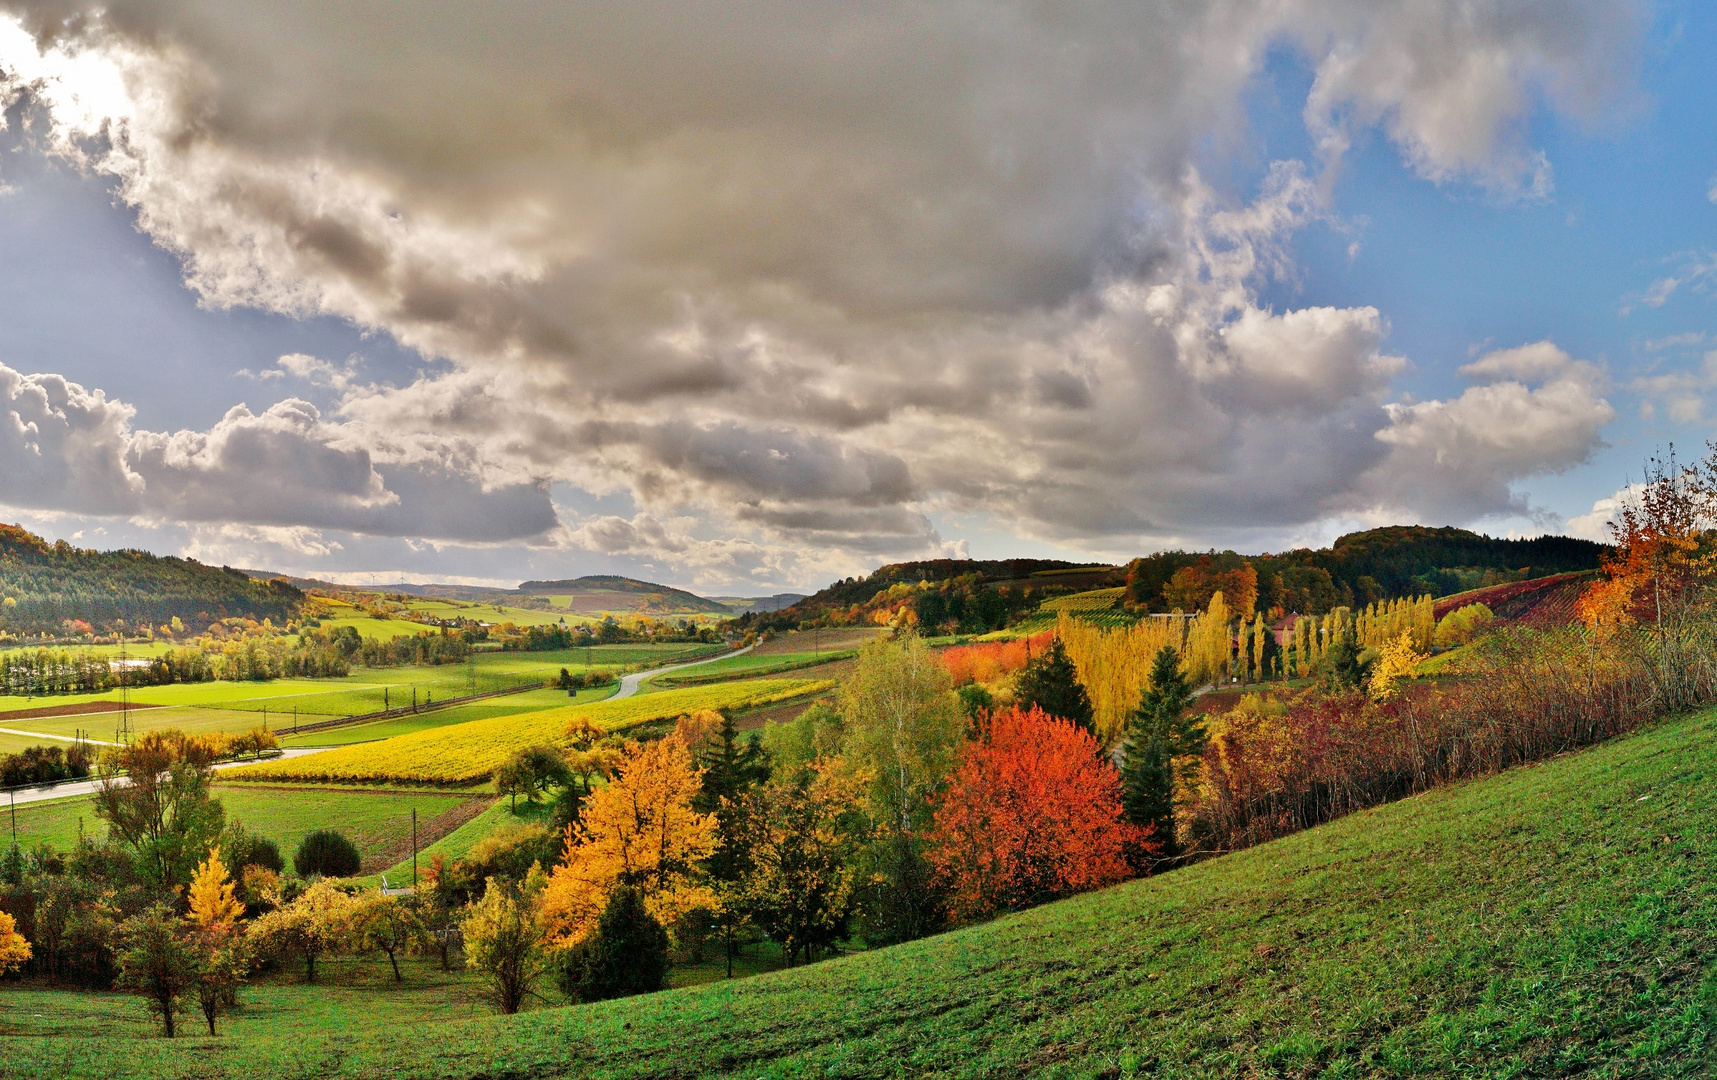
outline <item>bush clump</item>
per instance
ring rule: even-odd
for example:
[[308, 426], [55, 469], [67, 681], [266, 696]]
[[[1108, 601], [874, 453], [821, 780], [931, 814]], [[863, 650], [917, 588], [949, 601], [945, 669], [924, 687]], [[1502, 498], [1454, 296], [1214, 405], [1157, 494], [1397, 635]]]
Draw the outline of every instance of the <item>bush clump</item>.
[[294, 869], [299, 876], [348, 877], [358, 873], [362, 860], [353, 843], [335, 830], [318, 830], [308, 834], [298, 848], [294, 857]]
[[558, 975], [559, 987], [570, 997], [589, 1002], [661, 990], [668, 966], [668, 935], [660, 923], [647, 912], [641, 892], [623, 885], [612, 892], [593, 933], [563, 954]]

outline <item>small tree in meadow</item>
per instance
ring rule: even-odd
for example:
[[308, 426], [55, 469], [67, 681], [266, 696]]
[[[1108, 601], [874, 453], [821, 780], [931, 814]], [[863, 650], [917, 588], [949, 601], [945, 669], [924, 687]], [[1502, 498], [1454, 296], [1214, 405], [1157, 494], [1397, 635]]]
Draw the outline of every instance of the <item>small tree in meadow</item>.
[[259, 918], [250, 925], [249, 934], [258, 951], [268, 955], [301, 957], [306, 963], [306, 982], [314, 982], [317, 961], [323, 954], [341, 949], [348, 941], [355, 900], [326, 879], [314, 883], [292, 902]]
[[469, 966], [481, 976], [481, 987], [486, 997], [504, 1014], [517, 1013], [542, 976], [546, 965], [542, 931], [528, 901], [513, 887], [497, 879], [490, 879], [482, 898], [468, 908], [461, 924]]
[[250, 959], [246, 937], [232, 924], [215, 923], [192, 931], [189, 941], [196, 954], [197, 966], [192, 982], [192, 989], [211, 1036], [216, 1035], [216, 1019], [237, 1004], [237, 989], [249, 973]]
[[121, 924], [118, 934], [119, 948], [117, 954], [120, 985], [141, 995], [161, 1022], [164, 1034], [170, 1039], [176, 1035], [176, 1017], [182, 1007], [182, 999], [195, 985], [201, 964], [198, 951], [189, 939], [184, 922], [164, 904], [156, 904]]
[[358, 951], [379, 951], [387, 955], [396, 983], [403, 980], [396, 957], [400, 952], [424, 947], [429, 932], [419, 906], [398, 896], [389, 896], [378, 892], [367, 893], [357, 900], [351, 914], [351, 946]]

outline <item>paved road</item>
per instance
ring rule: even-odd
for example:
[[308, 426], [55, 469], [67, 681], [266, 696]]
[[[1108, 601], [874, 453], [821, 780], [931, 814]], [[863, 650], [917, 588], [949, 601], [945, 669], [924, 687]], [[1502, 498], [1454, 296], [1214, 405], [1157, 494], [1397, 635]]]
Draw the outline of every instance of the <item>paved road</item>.
[[742, 655], [756, 648], [756, 644], [724, 654], [697, 660], [658, 668], [623, 676], [617, 693], [607, 700], [613, 700], [630, 697], [638, 692], [642, 681], [658, 675]]
[[[18, 804], [72, 797], [93, 795], [97, 790], [99, 782], [93, 779], [63, 783], [47, 787], [18, 790], [13, 797]], [[282, 757], [295, 758], [321, 752], [336, 747], [296, 747], [283, 750]], [[220, 770], [255, 763], [254, 761], [233, 761], [214, 764], [213, 769]], [[0, 802], [0, 806], [10, 805], [10, 802]]]

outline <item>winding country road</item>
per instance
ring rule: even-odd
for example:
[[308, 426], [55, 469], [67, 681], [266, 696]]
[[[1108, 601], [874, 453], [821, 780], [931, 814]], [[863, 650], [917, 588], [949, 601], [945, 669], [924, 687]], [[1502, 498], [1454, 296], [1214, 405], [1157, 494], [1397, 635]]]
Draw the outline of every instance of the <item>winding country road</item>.
[[755, 644], [737, 650], [716, 656], [662, 667], [623, 676], [621, 680], [619, 690], [607, 700], [615, 700], [629, 697], [638, 693], [642, 681], [666, 673], [740, 656], [756, 648]]

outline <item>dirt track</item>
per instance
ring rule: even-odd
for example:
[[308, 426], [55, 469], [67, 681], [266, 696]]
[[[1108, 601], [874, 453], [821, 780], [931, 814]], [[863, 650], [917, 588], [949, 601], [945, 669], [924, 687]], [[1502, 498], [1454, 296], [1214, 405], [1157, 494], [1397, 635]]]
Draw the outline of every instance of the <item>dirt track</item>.
[[[118, 701], [93, 701], [78, 703], [0, 712], [0, 722], [34, 718], [65, 716], [96, 713], [119, 712], [124, 704]], [[128, 708], [135, 711], [162, 707], [150, 704], [131, 703]]]

